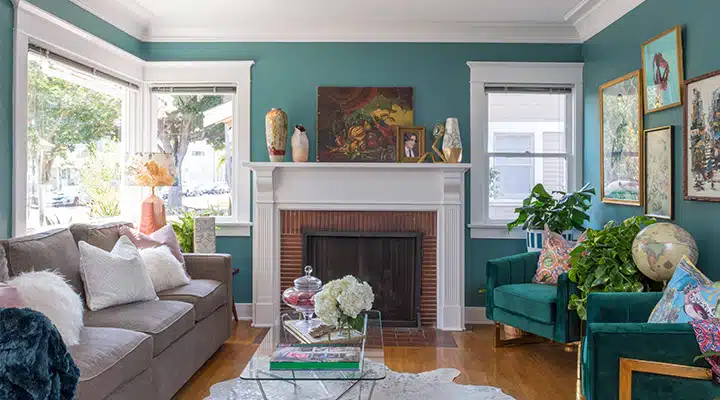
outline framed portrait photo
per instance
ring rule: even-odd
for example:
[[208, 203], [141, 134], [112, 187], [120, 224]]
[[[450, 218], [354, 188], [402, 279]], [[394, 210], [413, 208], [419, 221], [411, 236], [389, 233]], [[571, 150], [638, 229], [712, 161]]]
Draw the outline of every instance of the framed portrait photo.
[[652, 217], [671, 220], [673, 216], [673, 152], [672, 125], [646, 130], [643, 139], [645, 150], [645, 170], [646, 174], [645, 181], [645, 214]]
[[644, 95], [645, 113], [650, 113], [660, 111], [681, 105], [683, 101], [682, 87], [684, 79], [682, 37], [682, 28], [677, 26], [644, 43], [642, 47], [642, 55], [644, 75]]
[[398, 162], [409, 162], [414, 163], [418, 162], [425, 152], [425, 127], [399, 127], [397, 135], [397, 158]]
[[720, 71], [716, 71], [685, 82], [684, 132], [683, 139], [684, 165], [683, 184], [685, 200], [720, 202], [720, 128], [720, 102], [716, 100], [720, 89]]
[[601, 201], [607, 203], [636, 206], [642, 206], [644, 198], [643, 149], [642, 143], [643, 113], [641, 89], [641, 71], [635, 71], [601, 86], [599, 96], [601, 124], [600, 128], [601, 150]]

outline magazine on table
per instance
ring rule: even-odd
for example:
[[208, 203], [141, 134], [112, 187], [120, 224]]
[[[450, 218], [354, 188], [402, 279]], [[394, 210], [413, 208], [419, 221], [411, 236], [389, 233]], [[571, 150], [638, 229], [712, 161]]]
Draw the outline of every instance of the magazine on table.
[[360, 369], [362, 357], [362, 351], [361, 347], [357, 346], [337, 344], [335, 345], [324, 345], [320, 346], [307, 344], [280, 344], [276, 349], [270, 361], [270, 370], [325, 370], [348, 371], [356, 371]]

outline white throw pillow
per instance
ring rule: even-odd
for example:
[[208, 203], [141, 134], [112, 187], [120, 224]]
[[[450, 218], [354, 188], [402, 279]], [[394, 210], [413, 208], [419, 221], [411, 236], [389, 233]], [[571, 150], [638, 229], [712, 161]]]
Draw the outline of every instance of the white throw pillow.
[[188, 284], [191, 280], [186, 273], [182, 264], [172, 253], [168, 246], [160, 246], [160, 247], [141, 249], [139, 250], [149, 274], [155, 291], [160, 292]]
[[67, 346], [78, 345], [80, 334], [83, 327], [83, 314], [84, 308], [81, 298], [66, 281], [63, 276], [56, 272], [47, 270], [21, 274], [7, 282], [11, 286], [15, 287], [24, 301], [26, 307], [44, 314], [56, 327]]
[[94, 311], [101, 310], [116, 305], [128, 304], [134, 302], [156, 300], [157, 298], [152, 282], [139, 251], [129, 238], [122, 235], [110, 253], [82, 241], [78, 244], [81, 256], [80, 273], [84, 284], [86, 302], [90, 310]]

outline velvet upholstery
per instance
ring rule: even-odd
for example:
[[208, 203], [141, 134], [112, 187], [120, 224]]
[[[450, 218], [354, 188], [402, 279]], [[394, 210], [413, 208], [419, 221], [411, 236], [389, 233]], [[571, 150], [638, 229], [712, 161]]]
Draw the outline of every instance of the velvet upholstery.
[[[700, 354], [692, 327], [688, 323], [676, 324], [652, 324], [646, 322], [652, 310], [661, 297], [661, 293], [592, 293], [588, 299], [588, 315], [586, 336], [584, 341], [582, 359], [583, 393], [587, 400], [610, 400], [619, 398], [619, 358], [627, 358], [683, 365], [693, 365], [708, 366], [703, 362], [693, 363], [694, 357]], [[720, 389], [715, 389], [710, 381], [695, 381], [633, 372], [633, 399], [687, 398], [700, 399], [710, 399], [720, 394]]]
[[567, 278], [567, 274], [560, 275], [557, 286], [535, 284], [531, 283], [537, 269], [539, 253], [531, 252], [511, 256], [489, 261], [487, 265], [487, 292], [486, 311], [488, 319], [520, 329], [562, 343], [567, 343], [579, 340], [579, 320], [576, 312], [568, 310], [568, 302], [571, 294], [577, 293], [577, 286]]

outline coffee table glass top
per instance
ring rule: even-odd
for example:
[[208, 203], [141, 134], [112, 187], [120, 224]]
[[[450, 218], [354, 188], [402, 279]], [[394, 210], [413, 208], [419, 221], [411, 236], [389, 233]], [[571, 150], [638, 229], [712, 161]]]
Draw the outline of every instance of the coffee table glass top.
[[[329, 380], [366, 381], [383, 380], [386, 375], [384, 359], [384, 350], [381, 315], [379, 311], [367, 311], [368, 319], [361, 369], [357, 371], [328, 371], [324, 370], [306, 371], [286, 371], [270, 370], [270, 359], [278, 344], [295, 344], [300, 342], [281, 325], [274, 326], [267, 334], [257, 350], [241, 374], [240, 378], [246, 380], [270, 381], [275, 380]], [[293, 319], [298, 319], [300, 314], [293, 312], [283, 315]]]

